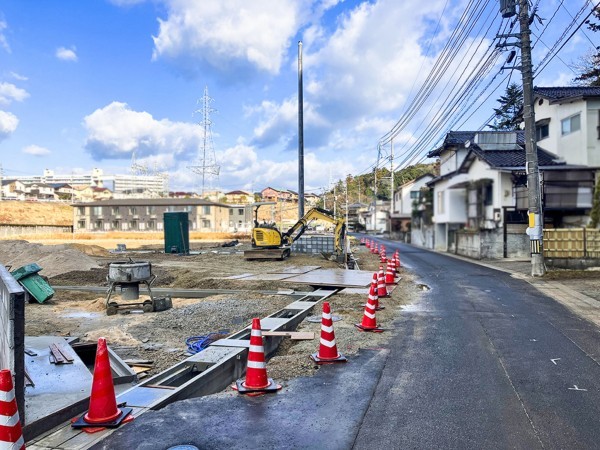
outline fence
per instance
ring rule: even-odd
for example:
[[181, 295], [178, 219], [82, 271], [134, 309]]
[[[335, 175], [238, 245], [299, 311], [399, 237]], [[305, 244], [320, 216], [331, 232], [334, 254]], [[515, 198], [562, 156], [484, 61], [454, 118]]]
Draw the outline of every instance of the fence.
[[73, 233], [73, 226], [34, 225], [0, 225], [0, 238], [13, 237], [17, 238], [22, 235], [35, 235], [59, 233]]
[[548, 258], [579, 258], [600, 259], [600, 229], [574, 228], [572, 229], [544, 229], [544, 256]]
[[10, 369], [14, 377], [15, 394], [19, 410], [20, 417], [24, 418], [24, 306], [25, 297], [23, 289], [6, 269], [3, 265], [0, 265], [0, 369]]

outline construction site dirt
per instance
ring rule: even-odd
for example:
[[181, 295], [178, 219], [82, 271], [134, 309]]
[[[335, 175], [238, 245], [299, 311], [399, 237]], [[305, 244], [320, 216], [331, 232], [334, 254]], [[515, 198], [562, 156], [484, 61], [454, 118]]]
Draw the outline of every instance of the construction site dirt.
[[[108, 266], [113, 261], [150, 261], [156, 279], [151, 288], [232, 290], [202, 298], [172, 298], [173, 308], [162, 312], [143, 313], [139, 310], [124, 309], [115, 315], [106, 315], [106, 293], [57, 289], [53, 298], [43, 304], [28, 303], [25, 310], [25, 328], [27, 336], [51, 335], [76, 337], [83, 341], [94, 341], [104, 336], [113, 350], [123, 359], [152, 361], [150, 369], [140, 377], [156, 374], [188, 357], [187, 338], [217, 333], [224, 337], [249, 325], [253, 317], [265, 317], [289, 304], [291, 291], [308, 292], [313, 289], [307, 284], [297, 284], [279, 280], [245, 280], [242, 275], [276, 273], [293, 267], [318, 266], [325, 269], [340, 267], [338, 263], [319, 255], [294, 255], [283, 261], [248, 261], [243, 258], [243, 251], [249, 244], [223, 249], [218, 242], [192, 245], [192, 255], [181, 256], [162, 253], [159, 245], [143, 247], [134, 252], [114, 253], [93, 245], [67, 244], [48, 246], [20, 241], [0, 241], [0, 257], [4, 263], [14, 267], [34, 262], [43, 267], [41, 274], [47, 276], [52, 286], [87, 286], [108, 288]], [[366, 288], [360, 293], [338, 293], [329, 299], [333, 314], [341, 319], [334, 323], [338, 350], [347, 356], [354, 355], [360, 348], [379, 347], [390, 335], [358, 332], [354, 325], [361, 322], [367, 297]], [[309, 376], [319, 368], [309, 357], [319, 346], [320, 321], [303, 320], [297, 331], [314, 331], [314, 340], [298, 340], [284, 339], [277, 352], [269, 361], [269, 376], [283, 382], [299, 376]], [[379, 300], [386, 307], [377, 313], [378, 326], [390, 326], [403, 305], [416, 299], [421, 292], [409, 273], [400, 269], [400, 281], [390, 298]], [[379, 256], [371, 254], [357, 243], [353, 249], [362, 270], [375, 271], [379, 268]], [[319, 304], [313, 314], [320, 317], [321, 312]], [[140, 287], [142, 301], [146, 292]]]

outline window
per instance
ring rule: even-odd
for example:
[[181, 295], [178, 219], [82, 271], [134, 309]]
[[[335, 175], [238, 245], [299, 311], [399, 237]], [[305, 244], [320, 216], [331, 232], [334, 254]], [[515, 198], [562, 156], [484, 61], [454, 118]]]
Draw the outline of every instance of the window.
[[85, 229], [86, 222], [84, 221], [86, 220], [81, 220], [83, 221], [78, 221], [78, 228], [81, 229]]
[[149, 220], [147, 224], [147, 228], [150, 230], [154, 230], [156, 226], [154, 220]]
[[119, 207], [117, 205], [116, 207], [112, 207], [112, 215], [119, 215], [120, 213]]
[[544, 123], [546, 124], [537, 124], [536, 127], [536, 140], [539, 141], [544, 139], [548, 137], [549, 135], [549, 123]]
[[211, 210], [210, 211], [210, 206], [203, 206], [202, 209], [203, 207], [202, 211], [203, 209], [203, 214], [210, 214]]
[[129, 222], [129, 229], [133, 230], [137, 230], [138, 228], [138, 222], [134, 220]]
[[95, 220], [94, 228], [97, 230], [101, 230], [103, 226], [103, 222], [101, 220], [97, 220], [96, 222]]
[[234, 211], [231, 207], [229, 210], [229, 215], [232, 216]]
[[244, 214], [244, 210], [243, 208], [239, 208], [238, 210], [238, 214], [243, 216]]
[[132, 206], [130, 207], [129, 208], [129, 214], [131, 215], [135, 215], [137, 214], [137, 210], [136, 207]]
[[575, 114], [577, 115], [572, 116], [561, 121], [561, 134], [566, 135], [580, 130], [580, 114]]
[[437, 193], [437, 213], [442, 214], [444, 213], [444, 193], [443, 191]]
[[113, 230], [119, 230], [120, 228], [120, 222], [117, 220], [116, 220], [112, 222], [112, 226]]
[[146, 213], [147, 215], [151, 215], [155, 214], [155, 207], [153, 206], [147, 206], [146, 209]]
[[211, 223], [210, 220], [208, 220], [204, 219], [203, 221], [202, 219], [202, 227], [205, 228], [209, 228], [211, 227]]
[[93, 208], [93, 214], [96, 215], [102, 215], [102, 207], [100, 206], [96, 206], [94, 207]]
[[410, 194], [410, 198], [414, 200], [418, 199], [419, 197], [419, 191], [411, 191]]
[[78, 215], [82, 216], [85, 215], [85, 207], [77, 207], [77, 211]]

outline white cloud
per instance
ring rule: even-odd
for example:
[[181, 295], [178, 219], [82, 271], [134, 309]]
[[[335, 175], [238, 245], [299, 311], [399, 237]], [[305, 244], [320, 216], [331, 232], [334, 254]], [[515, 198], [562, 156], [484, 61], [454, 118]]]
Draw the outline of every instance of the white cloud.
[[77, 61], [78, 58], [76, 53], [76, 49], [75, 47], [67, 48], [63, 47], [59, 47], [56, 51], [55, 55], [58, 59], [66, 61]]
[[19, 88], [13, 84], [4, 82], [0, 83], [0, 104], [9, 104], [13, 101], [22, 101], [28, 97], [29, 97], [29, 93], [26, 90]]
[[[292, 158], [285, 161], [275, 161], [259, 156], [255, 147], [240, 143], [223, 152], [219, 152], [217, 156], [220, 161], [227, 161], [226, 165], [221, 164], [220, 184], [227, 186], [240, 186], [242, 183], [244, 188], [248, 189], [268, 186], [281, 187], [291, 189], [297, 189], [297, 183], [298, 163], [296, 158]], [[330, 175], [335, 179], [343, 178], [346, 174], [355, 172], [358, 168], [350, 161], [341, 158], [330, 161], [323, 161], [314, 153], [310, 152], [305, 154], [305, 186], [307, 190], [319, 190], [327, 185]]]
[[150, 158], [151, 162], [155, 160], [160, 163], [161, 170], [171, 167], [178, 161], [185, 160], [191, 161], [196, 155], [202, 140], [202, 129], [194, 124], [170, 121], [166, 119], [156, 120], [150, 113], [133, 111], [127, 104], [119, 102], [113, 102], [103, 108], [97, 110], [84, 118], [84, 124], [88, 133], [85, 146], [96, 160], [130, 157], [134, 150], [137, 158]]
[[189, 67], [198, 64], [210, 67], [224, 73], [237, 73], [241, 70], [256, 69], [274, 74], [278, 73], [291, 39], [302, 24], [305, 8], [310, 6], [314, 0], [279, 0], [275, 2], [268, 0], [231, 0], [226, 2], [219, 0], [208, 0], [192, 2], [188, 0], [167, 0], [168, 18], [159, 20], [160, 25], [158, 35], [154, 37], [154, 59], [164, 58], [172, 60], [189, 69], [195, 69], [199, 67]]
[[6, 52], [10, 53], [11, 51], [10, 47], [3, 31], [7, 29], [7, 25], [6, 21], [2, 18], [0, 16], [0, 47], [4, 49]]
[[17, 117], [12, 113], [0, 110], [0, 141], [6, 138], [15, 131], [18, 125], [19, 121]]
[[9, 72], [10, 76], [15, 79], [21, 81], [27, 81], [28, 79], [28, 77], [21, 75], [15, 72]]
[[49, 155], [52, 152], [46, 148], [36, 145], [30, 145], [22, 149], [22, 152], [29, 155], [40, 157]]

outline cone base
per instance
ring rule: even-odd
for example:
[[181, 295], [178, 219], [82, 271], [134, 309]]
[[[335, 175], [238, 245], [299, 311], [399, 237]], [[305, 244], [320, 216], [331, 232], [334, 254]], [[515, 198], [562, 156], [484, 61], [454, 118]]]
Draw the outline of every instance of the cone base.
[[318, 353], [314, 353], [310, 355], [310, 358], [319, 365], [324, 364], [344, 363], [347, 362], [347, 358], [342, 354], [340, 352], [336, 358], [325, 358], [319, 357]]
[[235, 390], [236, 390], [241, 394], [248, 394], [263, 393], [274, 392], [281, 389], [283, 387], [276, 383], [270, 378], [268, 378], [268, 385], [263, 388], [253, 388], [244, 386], [245, 381], [241, 379], [236, 380], [236, 384], [231, 386]]
[[132, 413], [133, 409], [131, 408], [117, 408], [120, 412], [118, 417], [111, 421], [96, 423], [86, 421], [85, 417], [87, 413], [82, 416], [70, 425], [74, 428], [95, 427], [111, 428], [115, 428], [121, 425], [126, 417]]
[[366, 327], [361, 324], [355, 324], [353, 325], [362, 331], [367, 332], [373, 332], [380, 333], [384, 331], [382, 328], [376, 327]]

